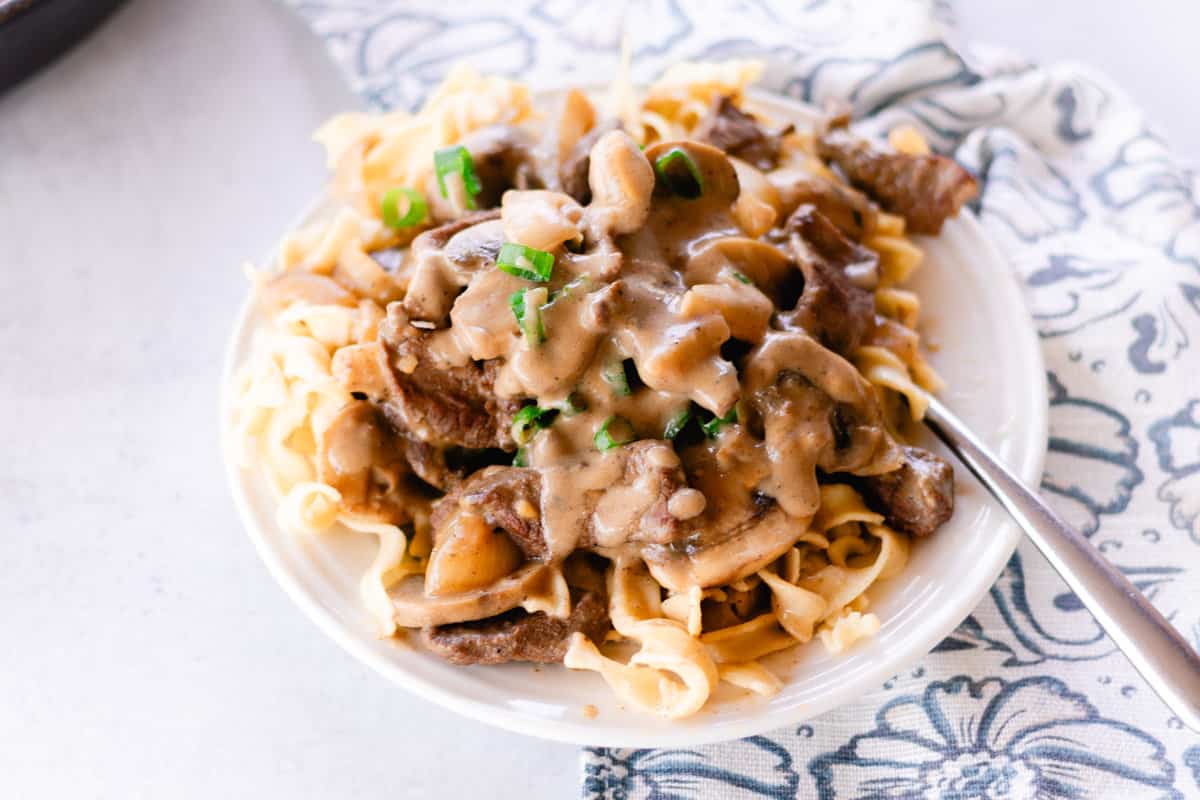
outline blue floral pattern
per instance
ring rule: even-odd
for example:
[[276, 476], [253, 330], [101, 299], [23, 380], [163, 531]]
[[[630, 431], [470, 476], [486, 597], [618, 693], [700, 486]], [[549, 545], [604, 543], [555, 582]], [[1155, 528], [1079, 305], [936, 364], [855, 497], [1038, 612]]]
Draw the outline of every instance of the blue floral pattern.
[[1196, 544], [1200, 544], [1200, 399], [1192, 399], [1177, 413], [1152, 425], [1148, 434], [1154, 444], [1161, 470], [1169, 476], [1158, 488], [1157, 497], [1169, 505], [1171, 524], [1179, 530], [1187, 532]]
[[875, 715], [875, 729], [853, 737], [836, 751], [815, 757], [808, 766], [822, 800], [841, 798], [904, 798], [938, 800], [987, 800], [1005, 798], [1177, 798], [1183, 796], [1173, 788], [1174, 770], [1160, 741], [1123, 722], [1103, 717], [1083, 695], [1071, 692], [1058, 678], [1038, 676], [1007, 682], [995, 677], [976, 682], [964, 675], [947, 681], [930, 683], [922, 694], [901, 696], [885, 704]]
[[[764, 86], [819, 105], [830, 99], [850, 100], [865, 134], [879, 134], [904, 121], [920, 127], [936, 151], [952, 154], [978, 176], [982, 190], [974, 209], [1023, 282], [1050, 373], [1050, 442], [1042, 489], [1051, 502], [1200, 646], [1200, 390], [1196, 344], [1200, 339], [1200, 185], [1194, 172], [1181, 166], [1135, 107], [1104, 78], [1077, 64], [1039, 66], [1007, 53], [964, 45], [955, 34], [953, 6], [944, 0], [724, 0], [614, 0], [509, 0], [505, 3], [432, 0], [286, 0], [312, 25], [367, 103], [376, 108], [416, 108], [457, 59], [484, 70], [545, 84], [606, 79], [618, 69], [624, 36], [633, 55], [632, 78], [642, 82], [683, 59], [757, 58], [767, 62]], [[871, 701], [837, 710], [799, 728], [692, 750], [584, 750], [583, 795], [594, 800], [681, 800], [685, 798], [1121, 798], [1200, 798], [1200, 744], [1154, 698], [1035, 549], [1022, 544], [982, 604], [914, 670], [891, 678]]]

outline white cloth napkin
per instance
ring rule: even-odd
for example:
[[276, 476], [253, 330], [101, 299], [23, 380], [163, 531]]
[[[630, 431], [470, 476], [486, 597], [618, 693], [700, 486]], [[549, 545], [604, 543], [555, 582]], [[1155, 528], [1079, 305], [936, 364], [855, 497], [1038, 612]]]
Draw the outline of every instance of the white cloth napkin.
[[[311, 23], [367, 102], [378, 107], [414, 107], [456, 60], [466, 59], [482, 70], [547, 83], [607, 79], [615, 73], [623, 31], [632, 35], [635, 80], [647, 80], [678, 59], [763, 58], [769, 63], [766, 86], [819, 105], [830, 97], [850, 99], [858, 115], [882, 131], [904, 120], [920, 126], [937, 150], [952, 154], [980, 178], [982, 192], [976, 211], [1020, 278], [1040, 332], [1050, 385], [1050, 440], [1043, 494], [1137, 584], [1192, 642], [1200, 644], [1200, 216], [1196, 174], [1177, 163], [1128, 96], [1080, 64], [1036, 66], [1011, 55], [957, 41], [949, 6], [917, 0], [744, 0], [740, 2], [508, 0], [502, 4], [387, 0], [288, 0]], [[804, 725], [736, 742], [685, 750], [584, 750], [583, 797], [610, 800], [645, 798], [1153, 798], [1200, 797], [1200, 737], [1184, 729], [1141, 681], [1033, 547], [1022, 545], [982, 605], [916, 669], [894, 677], [861, 704], [835, 711]]]

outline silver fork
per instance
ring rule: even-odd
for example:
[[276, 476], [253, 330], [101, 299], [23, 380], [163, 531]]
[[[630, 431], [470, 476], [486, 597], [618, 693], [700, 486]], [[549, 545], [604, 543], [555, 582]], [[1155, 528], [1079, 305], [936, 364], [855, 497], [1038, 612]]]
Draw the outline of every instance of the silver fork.
[[1130, 662], [1176, 716], [1193, 731], [1200, 732], [1200, 656], [1160, 612], [1077, 531], [1070, 526], [999, 461], [962, 421], [949, 411], [932, 396], [924, 421], [1010, 514], [1090, 612]]

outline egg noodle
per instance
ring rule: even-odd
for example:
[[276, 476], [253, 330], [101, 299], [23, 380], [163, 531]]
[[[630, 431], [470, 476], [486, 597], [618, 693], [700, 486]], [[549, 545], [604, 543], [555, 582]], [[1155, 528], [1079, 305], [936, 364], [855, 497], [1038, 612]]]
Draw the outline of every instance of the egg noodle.
[[[772, 306], [758, 313], [765, 294], [748, 285], [756, 274], [694, 285], [677, 301], [701, 331], [716, 330], [717, 345], [681, 353], [626, 348], [647, 387], [633, 387], [642, 397], [687, 398], [714, 430], [725, 452], [756, 445], [767, 465], [753, 497], [778, 500], [761, 519], [772, 518], [778, 545], [722, 568], [725, 556], [687, 563], [690, 551], [650, 537], [640, 551], [617, 543], [602, 515], [621, 517], [612, 530], [629, 531], [624, 505], [643, 507], [657, 489], [639, 472], [620, 502], [594, 504], [592, 551], [605, 559], [598, 579], [567, 557], [575, 541], [557, 554], [550, 511], [540, 506], [550, 553], [537, 558], [487, 538], [470, 552], [487, 585], [455, 572], [446, 537], [471, 537], [471, 519], [444, 521], [432, 510], [436, 494], [400, 491], [387, 463], [370, 467], [384, 489], [369, 489], [369, 504], [326, 474], [324, 444], [345, 409], [361, 402], [365, 392], [346, 376], [380, 347], [385, 326], [407, 324], [413, 337], [427, 332], [419, 314], [397, 310], [422, 280], [407, 245], [433, 224], [388, 225], [381, 210], [393, 187], [419, 187], [431, 218], [454, 220], [463, 210], [465, 179], [440, 198], [433, 154], [498, 125], [522, 128], [540, 137], [540, 158], [562, 164], [582, 137], [608, 119], [618, 119], [624, 136], [653, 156], [660, 143], [691, 139], [721, 96], [739, 102], [763, 69], [756, 61], [678, 64], [642, 92], [621, 81], [603, 104], [571, 91], [555, 110], [543, 108], [523, 84], [456, 67], [418, 113], [342, 114], [316, 131], [333, 177], [327, 209], [283, 239], [270, 265], [246, 268], [264, 320], [236, 377], [231, 412], [232, 445], [243, 468], [261, 471], [278, 500], [278, 523], [288, 531], [315, 536], [342, 527], [378, 538], [378, 552], [361, 581], [361, 598], [380, 637], [406, 626], [399, 589], [437, 581], [446, 608], [468, 595], [481, 609], [567, 619], [588, 581], [606, 598], [611, 629], [599, 640], [572, 629], [561, 659], [566, 668], [596, 671], [626, 704], [671, 719], [701, 710], [721, 681], [766, 697], [780, 690], [780, 680], [761, 660], [817, 638], [830, 653], [842, 652], [881, 627], [868, 602], [871, 588], [905, 569], [911, 539], [865, 498], [858, 479], [837, 483], [818, 478], [811, 460], [800, 477], [783, 463], [789, 449], [807, 447], [764, 411], [759, 426], [766, 445], [739, 431], [756, 412], [745, 406], [754, 368], [742, 368], [742, 396], [732, 395], [687, 377], [729, 337], [762, 343]], [[940, 381], [918, 349], [919, 298], [902, 286], [921, 262], [922, 252], [907, 236], [904, 216], [878, 208], [858, 244], [875, 255], [873, 334], [839, 357], [806, 336], [759, 344], [755, 352], [785, 360], [812, 345], [835, 370], [850, 370], [842, 384], [810, 375], [801, 381], [857, 408], [876, 409], [886, 450], [919, 418]], [[782, 229], [786, 176], [795, 172], [852, 192], [843, 171], [831, 168], [812, 131], [790, 129], [759, 114], [759, 121], [781, 129], [771, 170], [736, 159], [735, 200], [729, 213], [744, 249]], [[582, 206], [542, 190], [526, 203], [516, 191], [504, 196], [500, 221], [507, 239], [568, 261]], [[512, 348], [521, 347], [521, 331], [508, 310], [511, 286], [542, 310], [550, 338], [557, 320], [549, 309], [571, 302], [571, 287], [546, 290], [495, 269], [498, 305], [481, 305], [481, 318], [505, 317]], [[495, 378], [495, 395], [562, 399], [567, 392], [540, 388], [519, 363], [534, 347], [484, 355], [506, 361]], [[616, 211], [604, 217], [601, 154], [591, 151], [594, 197], [584, 222], [622, 234]], [[543, 493], [556, 481], [552, 435], [543, 431], [528, 447], [529, 470], [543, 469]], [[606, 452], [587, 464], [590, 498], [625, 479]], [[693, 509], [706, 499], [676, 488], [669, 525], [707, 519]], [[891, 133], [891, 150], [918, 157], [929, 152], [919, 132], [904, 127]], [[467, 309], [449, 311], [463, 352], [492, 347], [490, 338], [471, 339]], [[600, 443], [600, 410], [554, 423], [569, 437], [570, 425], [589, 425], [579, 441]], [[674, 474], [679, 462], [669, 448], [645, 455], [657, 475]], [[389, 351], [398, 375], [415, 372], [416, 357]], [[741, 423], [722, 427], [716, 408], [735, 409]], [[709, 248], [733, 264], [739, 258], [728, 243]], [[516, 499], [517, 515], [538, 516], [539, 506]], [[897, 468], [894, 456], [887, 466], [857, 471], [867, 476]], [[463, 297], [484, 291], [474, 278]], [[706, 489], [708, 511], [721, 500]], [[378, 255], [396, 253], [397, 265]], [[778, 378], [769, 370], [762, 387]]]

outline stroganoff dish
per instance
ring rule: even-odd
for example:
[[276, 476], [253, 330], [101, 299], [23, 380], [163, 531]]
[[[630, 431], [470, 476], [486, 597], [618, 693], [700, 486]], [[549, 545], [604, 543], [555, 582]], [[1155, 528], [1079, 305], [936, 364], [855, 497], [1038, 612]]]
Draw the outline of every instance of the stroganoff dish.
[[456, 69], [418, 114], [340, 115], [319, 130], [333, 173], [327, 213], [285, 238], [272, 265], [249, 273], [264, 322], [237, 379], [231, 422], [244, 467], [262, 471], [280, 499], [280, 524], [306, 535], [344, 526], [379, 538], [378, 552], [361, 585], [363, 600], [383, 637], [411, 632], [431, 652], [459, 665], [549, 661], [598, 672], [626, 703], [674, 719], [700, 710], [720, 680], [766, 695], [781, 685], [759, 659], [816, 638], [836, 653], [878, 630], [868, 589], [904, 569], [911, 538], [931, 535], [953, 512], [953, 474], [939, 457], [904, 442], [939, 380], [920, 353], [917, 296], [901, 287], [922, 256], [907, 234], [933, 234], [976, 192], [973, 178], [954, 162], [931, 153], [914, 129], [899, 128], [883, 144], [855, 137], [842, 114], [815, 123], [758, 116], [744, 94], [759, 64], [680, 64], [640, 94], [622, 83], [603, 104], [574, 89], [542, 107], [522, 84]]

